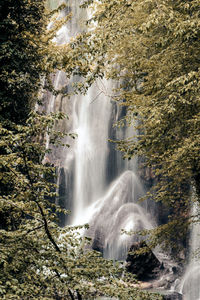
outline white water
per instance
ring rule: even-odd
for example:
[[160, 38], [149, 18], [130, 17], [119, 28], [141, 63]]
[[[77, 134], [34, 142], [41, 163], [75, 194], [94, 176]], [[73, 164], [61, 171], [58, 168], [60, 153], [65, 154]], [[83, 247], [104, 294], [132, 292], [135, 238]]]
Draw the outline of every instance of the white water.
[[108, 97], [97, 97], [98, 91], [95, 85], [89, 89], [87, 96], [83, 97], [83, 96], [76, 97], [73, 115], [75, 126], [75, 131], [78, 135], [75, 148], [75, 191], [73, 215], [73, 223], [80, 223], [83, 216], [83, 212], [86, 207], [102, 195], [106, 187], [106, 182], [105, 178], [106, 170], [106, 166], [108, 155], [108, 129], [111, 110], [111, 104]]
[[[143, 190], [134, 170], [126, 170], [129, 165], [119, 162], [119, 156], [110, 163], [111, 155], [109, 155], [110, 150], [108, 142], [110, 121], [113, 107], [108, 97], [104, 96], [99, 97], [94, 101], [98, 92], [93, 85], [90, 89], [86, 97], [77, 97], [75, 103], [75, 110], [73, 116], [77, 125], [77, 129], [78, 137], [74, 147], [75, 153], [74, 189], [73, 210], [72, 214], [73, 218], [73, 224], [79, 224], [90, 223], [90, 230], [86, 233], [94, 239], [93, 247], [104, 251], [104, 257], [119, 259], [125, 258], [132, 242], [138, 239], [135, 237], [129, 237], [121, 234], [121, 229], [132, 230], [139, 230], [153, 228], [153, 223], [150, 219], [147, 212], [137, 202], [139, 197], [143, 195]], [[109, 168], [113, 168], [113, 163], [117, 164], [115, 179], [110, 181], [109, 174]], [[136, 166], [133, 163], [131, 167]]]
[[200, 225], [198, 221], [199, 219], [200, 209], [199, 204], [198, 202], [194, 202], [192, 206], [192, 213], [191, 211], [192, 216], [197, 216], [192, 220], [194, 221], [192, 225], [191, 226], [190, 243], [189, 254], [189, 262], [186, 269], [185, 273], [181, 282], [180, 292], [184, 295], [184, 300], [200, 300], [200, 263], [199, 259], [200, 239]]

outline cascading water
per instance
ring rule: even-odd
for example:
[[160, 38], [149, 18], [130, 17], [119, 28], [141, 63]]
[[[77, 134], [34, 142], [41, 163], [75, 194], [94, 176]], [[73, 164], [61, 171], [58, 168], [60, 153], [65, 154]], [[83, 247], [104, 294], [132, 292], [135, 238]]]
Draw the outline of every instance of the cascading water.
[[[184, 296], [184, 300], [200, 300], [200, 266], [199, 257], [200, 241], [199, 237], [200, 229], [200, 225], [198, 221], [199, 219], [200, 210], [199, 203], [195, 201], [192, 205], [192, 209], [191, 213], [193, 217], [194, 215], [193, 223], [191, 226], [190, 242], [189, 255], [189, 262], [187, 266], [186, 270], [181, 283], [180, 291]], [[193, 198], [195, 194], [193, 190]]]
[[[122, 159], [117, 156], [110, 163], [110, 158], [113, 154], [113, 150], [108, 142], [108, 138], [113, 130], [110, 125], [114, 107], [111, 103], [109, 97], [105, 95], [97, 98], [98, 92], [95, 85], [89, 89], [87, 96], [79, 96], [74, 99], [73, 116], [73, 129], [78, 135], [73, 147], [74, 171], [73, 175], [74, 181], [73, 185], [74, 191], [72, 210], [72, 223], [77, 225], [86, 223], [90, 223], [90, 230], [86, 233], [93, 238], [94, 247], [103, 251], [106, 257], [118, 259], [124, 259], [131, 244], [133, 238], [122, 236], [120, 234], [121, 229], [134, 230], [153, 228], [153, 224], [144, 208], [137, 203], [138, 199], [144, 194], [142, 187], [135, 173], [136, 164], [129, 165], [120, 161]], [[116, 174], [113, 174], [115, 170]]]
[[129, 231], [130, 230], [138, 231], [146, 228], [152, 228], [152, 223], [144, 209], [137, 204], [137, 199], [141, 196], [142, 192], [141, 186], [134, 172], [130, 171], [125, 171], [114, 181], [108, 189], [106, 194], [91, 205], [86, 212], [86, 216], [90, 216], [90, 228], [88, 233], [93, 239], [93, 248], [99, 250], [103, 250], [104, 255], [106, 258], [125, 259], [129, 248], [133, 242], [138, 241], [138, 237], [134, 236], [130, 237], [124, 234], [120, 234], [122, 229]]
[[102, 195], [106, 187], [106, 182], [105, 178], [108, 153], [108, 129], [111, 110], [111, 104], [109, 101], [108, 97], [97, 98], [95, 85], [89, 89], [87, 96], [83, 97], [76, 97], [73, 116], [75, 120], [75, 131], [78, 135], [75, 148], [75, 194], [74, 198], [73, 221], [75, 223], [82, 223], [84, 209], [90, 204]]
[[[54, 161], [58, 161], [59, 171], [58, 169], [59, 196], [58, 203], [72, 211], [71, 216], [61, 222], [63, 225], [67, 223], [76, 224], [80, 224], [89, 223], [91, 229], [86, 233], [93, 238], [93, 247], [103, 252], [105, 257], [117, 259], [125, 259], [129, 248], [132, 242], [138, 239], [135, 237], [129, 237], [125, 235], [121, 235], [121, 229], [132, 230], [147, 229], [152, 228], [154, 224], [145, 208], [138, 204], [138, 200], [144, 193], [142, 187], [136, 174], [136, 162], [128, 163], [122, 160], [121, 155], [117, 154], [111, 143], [108, 143], [108, 138], [126, 138], [130, 129], [119, 129], [113, 128], [113, 124], [120, 119], [123, 113], [122, 109], [119, 109], [116, 104], [112, 102], [107, 94], [112, 94], [113, 83], [105, 80], [99, 80], [89, 89], [86, 96], [80, 95], [71, 97], [71, 104], [67, 99], [64, 104], [62, 97], [49, 96], [47, 109], [50, 113], [60, 106], [70, 117], [70, 121], [63, 126], [69, 131], [77, 133], [78, 136], [69, 149], [67, 148], [58, 151], [54, 149], [52, 156]], [[80, 15], [78, 0], [68, 4], [68, 6], [74, 17], [68, 26], [64, 26], [58, 33], [56, 40], [60, 44], [65, 42], [79, 31]], [[69, 90], [71, 82], [66, 80], [62, 72], [57, 73], [54, 84], [58, 87], [64, 83]]]

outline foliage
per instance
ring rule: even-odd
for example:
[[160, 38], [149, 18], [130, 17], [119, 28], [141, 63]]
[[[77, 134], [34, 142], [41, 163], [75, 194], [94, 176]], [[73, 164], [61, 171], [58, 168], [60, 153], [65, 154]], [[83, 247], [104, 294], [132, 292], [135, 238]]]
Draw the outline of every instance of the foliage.
[[[50, 199], [55, 196], [55, 185], [49, 181], [55, 171], [54, 167], [40, 163], [47, 151], [38, 137], [44, 135], [47, 130], [52, 127], [55, 121], [64, 117], [60, 114], [51, 117], [43, 116], [33, 112], [24, 125], [17, 125], [10, 130], [1, 127], [1, 150], [5, 153], [0, 156], [1, 194], [0, 207], [1, 212], [8, 210], [10, 212], [5, 226], [0, 231], [1, 241], [0, 246], [1, 250], [0, 277], [0, 291], [1, 299], [75, 299], [75, 294], [81, 299], [93, 299], [98, 294], [113, 296], [123, 299], [150, 299], [148, 294], [140, 292], [120, 279], [124, 271], [121, 265], [114, 266], [112, 262], [104, 260], [97, 252], [86, 250], [88, 242], [86, 238], [81, 237], [79, 233], [79, 227], [70, 227], [60, 228], [56, 223], [56, 213], [61, 210]], [[62, 139], [62, 135], [57, 136]], [[156, 298], [155, 294], [152, 299]]]
[[[60, 228], [57, 224], [57, 213], [62, 210], [54, 204], [56, 186], [51, 182], [55, 175], [55, 168], [45, 162], [45, 156], [49, 151], [45, 146], [45, 138], [49, 133], [51, 145], [61, 144], [65, 133], [54, 132], [54, 123], [65, 117], [62, 113], [49, 115], [32, 111], [35, 105], [42, 102], [42, 93], [47, 90], [55, 94], [64, 92], [64, 90], [56, 91], [52, 84], [53, 73], [59, 70], [65, 70], [66, 76], [70, 77], [72, 73], [87, 75], [90, 69], [86, 61], [87, 53], [80, 54], [81, 35], [77, 44], [72, 42], [67, 45], [57, 46], [53, 40], [57, 30], [69, 17], [62, 19], [46, 10], [45, 1], [34, 0], [7, 0], [0, 3], [0, 14], [1, 18], [0, 29], [1, 34], [0, 59], [2, 67], [0, 75], [1, 98], [0, 107], [0, 188], [1, 192], [0, 201], [0, 214], [1, 218], [0, 231], [0, 250], [1, 254], [0, 269], [0, 299], [93, 299], [98, 295], [114, 297], [121, 299], [159, 299], [163, 297], [139, 291], [134, 278], [129, 278], [120, 264], [105, 260], [96, 251], [90, 251], [87, 238], [81, 237], [78, 227], [70, 227]], [[52, 25], [48, 27], [50, 15], [53, 19]], [[58, 7], [57, 12], [62, 9]]]
[[[2, 66], [0, 76], [0, 84], [1, 90], [0, 94], [1, 108], [0, 114], [1, 120], [5, 119], [13, 122], [22, 124], [27, 118], [29, 113], [34, 107], [36, 102], [41, 102], [37, 91], [44, 89], [48, 89], [54, 92], [51, 79], [53, 73], [62, 68], [61, 61], [64, 55], [63, 47], [56, 45], [54, 38], [57, 30], [70, 18], [70, 14], [62, 18], [58, 18], [58, 13], [64, 7], [62, 6], [50, 13], [47, 9], [44, 1], [32, 1], [25, 0], [18, 2], [11, 0], [7, 0], [0, 3], [0, 15], [1, 19], [0, 30], [1, 41], [0, 48], [0, 62]], [[53, 26], [48, 26], [51, 20]]]
[[[169, 227], [156, 229], [154, 237], [160, 240], [160, 229], [162, 238], [169, 247], [169, 240], [174, 240], [175, 249], [179, 249], [179, 241], [187, 231], [186, 224], [190, 223], [188, 216], [188, 204], [191, 192], [190, 184], [194, 185], [199, 200], [200, 192], [200, 162], [199, 158], [200, 146], [199, 126], [200, 122], [200, 82], [199, 78], [200, 72], [199, 66], [200, 44], [200, 26], [199, 0], [183, 1], [150, 0], [124, 1], [111, 0], [95, 1], [85, 1], [85, 6], [89, 6], [94, 13], [90, 21], [91, 27], [90, 33], [87, 37], [87, 46], [92, 56], [90, 62], [93, 69], [94, 78], [103, 74], [107, 77], [119, 82], [119, 88], [114, 91], [112, 100], [117, 100], [119, 104], [127, 108], [127, 113], [124, 122], [132, 126], [136, 126], [139, 134], [137, 140], [134, 136], [118, 143], [119, 149], [125, 153], [124, 157], [130, 159], [135, 155], [144, 156], [146, 160], [146, 166], [152, 168], [157, 178], [157, 183], [150, 196], [168, 206], [171, 212]], [[93, 75], [89, 74], [89, 79]]]

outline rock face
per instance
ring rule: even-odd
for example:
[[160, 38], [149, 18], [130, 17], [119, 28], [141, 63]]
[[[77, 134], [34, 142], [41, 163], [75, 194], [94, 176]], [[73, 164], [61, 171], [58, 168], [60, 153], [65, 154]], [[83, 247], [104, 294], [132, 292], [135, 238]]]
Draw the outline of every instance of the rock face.
[[[131, 273], [136, 275], [139, 280], [144, 281], [155, 278], [162, 268], [163, 266], [151, 250], [144, 241], [142, 241], [133, 244], [130, 249], [126, 260], [127, 262], [126, 267], [127, 271]], [[140, 253], [137, 252], [140, 251]]]
[[181, 294], [180, 294], [176, 292], [172, 292], [163, 296], [163, 300], [182, 300], [183, 299]]

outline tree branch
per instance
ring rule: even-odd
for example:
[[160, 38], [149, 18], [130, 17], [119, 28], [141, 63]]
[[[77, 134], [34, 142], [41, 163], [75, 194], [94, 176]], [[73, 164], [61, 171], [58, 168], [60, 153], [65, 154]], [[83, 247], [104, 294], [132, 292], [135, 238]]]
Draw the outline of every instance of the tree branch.
[[60, 253], [61, 253], [61, 251], [59, 247], [55, 241], [49, 230], [48, 225], [45, 214], [43, 210], [43, 209], [39, 203], [38, 203], [36, 194], [35, 193], [32, 179], [30, 175], [26, 160], [26, 157], [24, 152], [22, 148], [23, 158], [25, 165], [27, 176], [30, 183], [31, 188], [33, 197], [33, 200], [36, 204], [41, 214], [42, 218], [42, 219], [44, 223], [45, 233], [46, 231], [47, 236], [53, 245], [56, 251]]
[[78, 300], [82, 300], [82, 297], [78, 290], [77, 291], [77, 296]]
[[70, 289], [68, 289], [69, 294], [72, 300], [75, 300], [74, 296]]

